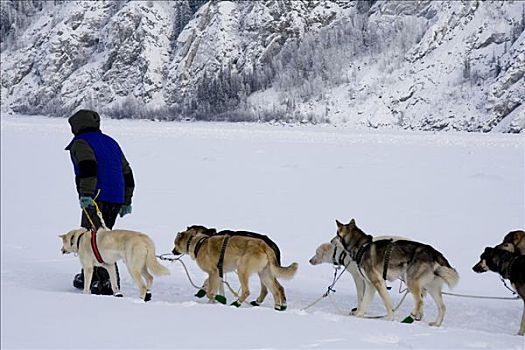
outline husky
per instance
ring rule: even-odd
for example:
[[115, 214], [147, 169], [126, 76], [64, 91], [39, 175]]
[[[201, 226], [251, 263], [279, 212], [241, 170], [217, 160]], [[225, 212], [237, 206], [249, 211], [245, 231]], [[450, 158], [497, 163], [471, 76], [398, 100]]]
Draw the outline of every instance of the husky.
[[472, 269], [479, 274], [490, 270], [491, 271], [498, 273], [504, 278], [510, 280], [513, 287], [524, 302], [524, 308], [522, 316], [520, 328], [517, 334], [523, 336], [525, 333], [525, 256], [500, 249], [487, 247], [481, 255], [480, 260]]
[[522, 255], [525, 255], [525, 231], [519, 230], [515, 230], [517, 231], [512, 231], [507, 234], [504, 238], [502, 243], [498, 244], [495, 248], [504, 250]]
[[[115, 266], [115, 261], [123, 259], [130, 274], [135, 281], [139, 289], [141, 298], [145, 301], [151, 300], [151, 287], [153, 283], [153, 274], [158, 276], [163, 275], [169, 275], [170, 271], [156, 260], [154, 242], [144, 233], [118, 229], [108, 230], [101, 228], [96, 231], [95, 237], [93, 231], [85, 228], [79, 228], [58, 236], [62, 239], [63, 246], [61, 250], [63, 254], [74, 253], [78, 255], [84, 271], [85, 280], [83, 293], [90, 294], [91, 279], [94, 266], [102, 266], [108, 271], [114, 296], [122, 296], [117, 283], [117, 276]], [[102, 263], [97, 259], [102, 257]], [[96, 242], [92, 244], [94, 237]], [[144, 284], [143, 276], [146, 281]]]
[[257, 305], [263, 303], [269, 289], [274, 299], [274, 309], [282, 311], [287, 308], [285, 292], [283, 287], [276, 278], [292, 279], [298, 268], [296, 261], [287, 267], [282, 267], [276, 252], [265, 240], [255, 237], [244, 235], [228, 234], [211, 234], [206, 227], [194, 225], [176, 235], [172, 252], [176, 255], [187, 254], [196, 261], [199, 267], [208, 274], [208, 282], [206, 286], [206, 295], [211, 303], [215, 301], [222, 273], [237, 271], [241, 288], [241, 292], [238, 298], [232, 305], [239, 307], [246, 300], [250, 293], [249, 288], [249, 278], [251, 274], [258, 273], [261, 284], [261, 293], [252, 305]]
[[[358, 308], [353, 308], [350, 314], [354, 315], [361, 304], [365, 290], [365, 281], [363, 276], [358, 270], [357, 264], [349, 255], [339, 240], [334, 240], [336, 241], [321, 244], [316, 250], [315, 255], [308, 261], [312, 265], [318, 265], [323, 263], [327, 263], [336, 266], [341, 266], [352, 275], [356, 288]], [[397, 236], [380, 236], [374, 237], [374, 241], [385, 240], [409, 240], [405, 238]]]
[[[281, 263], [281, 253], [279, 248], [275, 242], [265, 235], [257, 233], [245, 231], [239, 231], [225, 230], [217, 232], [216, 228], [207, 228], [203, 226], [194, 225], [193, 229], [199, 229], [200, 232], [209, 236], [222, 236], [227, 235], [231, 236], [235, 235], [240, 236], [246, 236], [260, 239], [267, 243], [269, 247], [274, 250], [277, 260], [279, 266]], [[265, 298], [268, 292], [268, 290], [265, 285], [261, 283], [261, 294], [256, 300], [249, 302], [253, 306], [259, 306]], [[224, 290], [224, 285], [220, 283], [219, 291], [215, 298], [218, 301], [225, 304], [226, 300]], [[208, 279], [206, 279], [195, 296], [199, 298], [205, 297], [208, 283]]]
[[356, 263], [365, 280], [365, 292], [361, 304], [356, 313], [359, 318], [364, 316], [373, 297], [374, 289], [377, 290], [386, 308], [388, 320], [393, 320], [394, 314], [392, 303], [386, 287], [385, 279], [391, 281], [398, 279], [402, 279], [413, 296], [415, 301], [415, 306], [410, 315], [403, 322], [413, 322], [413, 320], [421, 320], [423, 316], [423, 297], [425, 292], [429, 293], [437, 305], [438, 313], [436, 320], [428, 324], [432, 326], [440, 326], [443, 321], [446, 309], [442, 296], [442, 286], [445, 282], [451, 288], [457, 284], [459, 276], [456, 270], [452, 268], [447, 260], [442, 254], [432, 247], [418, 242], [406, 240], [383, 240], [374, 242], [372, 236], [367, 234], [357, 226], [353, 218], [349, 224], [343, 224], [337, 221], [337, 235], [332, 241], [339, 240]]

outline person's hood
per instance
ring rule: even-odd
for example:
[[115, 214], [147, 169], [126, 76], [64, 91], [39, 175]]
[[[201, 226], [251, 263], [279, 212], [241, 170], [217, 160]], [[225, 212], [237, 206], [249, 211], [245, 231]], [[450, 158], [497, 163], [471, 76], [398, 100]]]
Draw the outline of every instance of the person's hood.
[[80, 133], [84, 131], [100, 131], [100, 117], [98, 113], [94, 111], [82, 109], [78, 111], [69, 118], [68, 121], [71, 126], [71, 130], [74, 135], [78, 135]]

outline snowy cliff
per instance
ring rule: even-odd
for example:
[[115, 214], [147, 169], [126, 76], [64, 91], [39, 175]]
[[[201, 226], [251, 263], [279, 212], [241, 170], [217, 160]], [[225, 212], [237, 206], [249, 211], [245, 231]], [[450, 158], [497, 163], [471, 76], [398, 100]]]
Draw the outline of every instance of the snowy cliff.
[[2, 2], [0, 11], [1, 67], [1, 95], [2, 113], [34, 113], [65, 116], [78, 107], [90, 107], [119, 118], [262, 120], [320, 122], [375, 127], [397, 127], [409, 129], [519, 132], [525, 129], [525, 4], [520, 1], [467, 1], [459, 2], [423, 1], [291, 1], [275, 0], [253, 1], [122, 1], [84, 2], [31, 0]]

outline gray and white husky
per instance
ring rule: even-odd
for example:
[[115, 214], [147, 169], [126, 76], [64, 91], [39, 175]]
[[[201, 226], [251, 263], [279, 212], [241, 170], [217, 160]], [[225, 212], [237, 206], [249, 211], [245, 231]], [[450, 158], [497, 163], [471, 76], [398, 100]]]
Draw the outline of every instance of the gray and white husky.
[[[315, 255], [310, 258], [309, 263], [312, 265], [318, 265], [324, 263], [331, 264], [335, 266], [342, 266], [351, 274], [355, 284], [357, 296], [357, 307], [352, 310], [351, 314], [355, 314], [362, 302], [363, 296], [365, 292], [365, 280], [362, 274], [359, 272], [357, 264], [343, 246], [339, 240], [333, 240], [332, 242], [324, 243], [317, 248]], [[391, 240], [395, 241], [400, 240], [408, 240], [407, 238], [396, 236], [379, 236], [374, 237], [374, 241], [385, 240]]]
[[427, 291], [436, 303], [438, 310], [437, 318], [429, 325], [434, 326], [440, 326], [443, 321], [446, 309], [442, 296], [442, 287], [445, 282], [450, 288], [456, 285], [459, 279], [458, 273], [441, 253], [429, 245], [409, 240], [382, 240], [374, 241], [372, 236], [367, 234], [357, 226], [353, 218], [348, 224], [343, 224], [337, 221], [337, 236], [332, 241], [340, 241], [342, 245], [349, 253], [363, 275], [365, 284], [365, 289], [362, 301], [356, 313], [359, 318], [364, 316], [372, 299], [375, 290], [377, 290], [387, 310], [387, 319], [393, 320], [394, 314], [392, 303], [386, 287], [386, 280], [392, 281], [396, 279], [401, 279], [405, 282], [415, 301], [415, 306], [411, 313], [411, 320], [421, 320], [423, 315], [423, 296]]

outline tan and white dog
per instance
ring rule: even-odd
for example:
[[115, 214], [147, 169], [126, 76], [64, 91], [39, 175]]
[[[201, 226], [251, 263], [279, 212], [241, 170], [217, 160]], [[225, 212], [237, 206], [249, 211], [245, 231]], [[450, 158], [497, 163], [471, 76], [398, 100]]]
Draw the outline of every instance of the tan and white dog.
[[169, 270], [158, 262], [156, 258], [154, 242], [144, 233], [126, 230], [108, 230], [101, 228], [96, 232], [96, 248], [103, 260], [102, 264], [97, 260], [92, 245], [92, 233], [89, 229], [79, 228], [59, 236], [62, 240], [63, 246], [61, 250], [63, 254], [77, 253], [84, 270], [84, 293], [89, 294], [94, 265], [103, 267], [108, 271], [113, 292], [115, 296], [122, 296], [117, 283], [117, 275], [115, 265], [116, 261], [123, 259], [130, 274], [139, 288], [141, 298], [148, 302], [151, 298], [151, 287], [153, 283], [153, 274], [158, 276], [171, 274]]
[[232, 231], [228, 234], [209, 234], [210, 229], [202, 226], [195, 225], [189, 227], [184, 231], [177, 234], [174, 242], [173, 255], [187, 254], [196, 261], [199, 267], [208, 274], [208, 280], [206, 293], [211, 303], [215, 301], [220, 282], [220, 272], [225, 272], [237, 271], [241, 288], [241, 292], [237, 300], [231, 305], [240, 306], [250, 294], [249, 285], [249, 276], [255, 273], [259, 275], [261, 286], [261, 293], [253, 305], [262, 304], [268, 290], [272, 293], [275, 303], [274, 308], [279, 311], [283, 311], [287, 308], [285, 292], [283, 287], [276, 278], [292, 279], [299, 266], [295, 262], [286, 267], [281, 266], [280, 259], [272, 246], [268, 244], [265, 240], [247, 235], [237, 235]]

